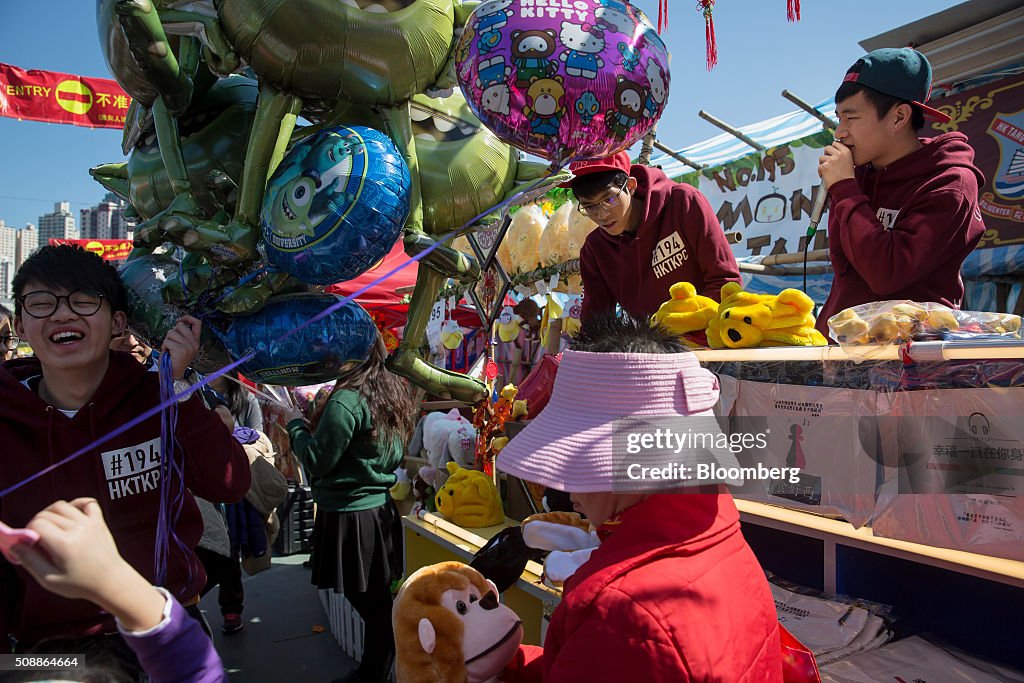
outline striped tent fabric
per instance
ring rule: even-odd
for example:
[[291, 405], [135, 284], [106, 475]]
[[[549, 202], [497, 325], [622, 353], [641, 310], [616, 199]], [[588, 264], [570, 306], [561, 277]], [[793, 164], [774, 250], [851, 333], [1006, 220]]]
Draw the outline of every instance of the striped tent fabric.
[[[820, 132], [822, 128], [822, 122], [802, 110], [798, 110], [757, 123], [742, 127], [737, 130], [768, 148]], [[715, 166], [729, 162], [751, 153], [752, 148], [727, 132], [699, 143], [679, 150], [679, 154], [698, 163], [710, 166]], [[666, 154], [651, 160], [651, 165], [660, 166], [669, 177], [676, 178], [696, 170]], [[824, 115], [835, 120], [835, 104], [833, 98], [829, 98], [814, 107]]]

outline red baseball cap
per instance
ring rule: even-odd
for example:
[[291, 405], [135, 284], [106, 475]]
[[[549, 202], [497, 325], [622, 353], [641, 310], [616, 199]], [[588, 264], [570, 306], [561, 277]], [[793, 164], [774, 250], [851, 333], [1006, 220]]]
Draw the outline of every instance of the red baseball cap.
[[631, 159], [627, 151], [622, 151], [612, 156], [604, 158], [575, 162], [569, 166], [574, 175], [573, 179], [559, 186], [563, 188], [571, 188], [577, 178], [595, 173], [614, 171], [621, 171], [629, 175], [631, 168]]

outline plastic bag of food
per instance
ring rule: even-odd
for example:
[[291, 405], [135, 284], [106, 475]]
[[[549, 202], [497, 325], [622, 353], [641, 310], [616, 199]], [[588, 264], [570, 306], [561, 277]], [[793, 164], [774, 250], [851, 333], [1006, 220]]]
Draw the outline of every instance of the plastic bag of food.
[[867, 303], [842, 310], [828, 320], [830, 337], [843, 346], [903, 343], [909, 340], [957, 339], [995, 337], [1006, 338], [1020, 338], [1021, 317], [1013, 314], [956, 310], [935, 302], [920, 303], [906, 300]]

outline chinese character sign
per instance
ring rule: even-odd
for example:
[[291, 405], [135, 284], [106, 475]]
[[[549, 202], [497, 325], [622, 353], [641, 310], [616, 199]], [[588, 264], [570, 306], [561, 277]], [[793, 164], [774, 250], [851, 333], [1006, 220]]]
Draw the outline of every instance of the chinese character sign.
[[65, 123], [87, 127], [122, 128], [131, 99], [115, 81], [107, 79], [89, 78], [60, 73], [35, 70], [26, 70], [0, 62], [0, 116], [54, 123]]
[[66, 244], [77, 245], [100, 256], [106, 260], [119, 260], [126, 259], [132, 250], [133, 244], [131, 240], [80, 239], [62, 239], [52, 238], [48, 241], [50, 246], [56, 246]]

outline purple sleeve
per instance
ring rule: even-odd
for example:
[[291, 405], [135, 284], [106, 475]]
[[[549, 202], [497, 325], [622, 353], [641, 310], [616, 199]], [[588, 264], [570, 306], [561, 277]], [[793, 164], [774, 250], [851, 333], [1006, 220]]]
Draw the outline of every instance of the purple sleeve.
[[211, 640], [202, 629], [199, 623], [187, 613], [177, 600], [170, 596], [172, 602], [169, 622], [141, 635], [122, 631], [123, 638], [136, 654], [142, 667], [153, 683], [221, 683], [227, 681], [222, 662]]

